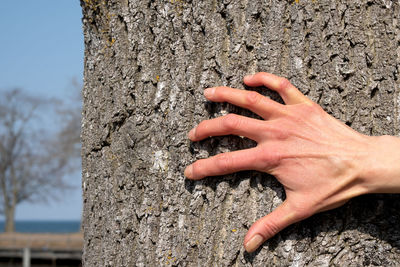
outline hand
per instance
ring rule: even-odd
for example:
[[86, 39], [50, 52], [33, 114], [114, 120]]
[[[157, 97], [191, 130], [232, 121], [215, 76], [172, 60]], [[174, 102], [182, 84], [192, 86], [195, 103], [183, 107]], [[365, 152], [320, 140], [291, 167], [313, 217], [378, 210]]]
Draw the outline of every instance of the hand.
[[[342, 205], [351, 198], [362, 194], [379, 191], [380, 187], [370, 179], [380, 170], [371, 170], [368, 165], [384, 161], [390, 164], [390, 159], [371, 158], [370, 154], [375, 154], [378, 147], [376, 138], [360, 134], [326, 113], [320, 106], [306, 97], [286, 79], [267, 73], [258, 73], [244, 78], [244, 83], [249, 86], [265, 86], [279, 93], [286, 105], [278, 103], [253, 91], [249, 91], [224, 87], [208, 88], [203, 93], [208, 100], [216, 102], [227, 102], [250, 110], [266, 120], [260, 120], [232, 114], [209, 120], [205, 120], [189, 132], [189, 138], [193, 141], [198, 141], [208, 137], [234, 134], [247, 137], [257, 142], [257, 146], [246, 150], [224, 153], [205, 159], [201, 159], [186, 168], [185, 175], [190, 179], [198, 180], [208, 176], [222, 175], [244, 170], [256, 170], [274, 175], [284, 187], [287, 199], [271, 213], [255, 222], [249, 230], [244, 240], [245, 249], [249, 252], [253, 252], [266, 240], [270, 238], [286, 227], [319, 212], [335, 208]], [[396, 153], [397, 159], [400, 159], [400, 155]]]

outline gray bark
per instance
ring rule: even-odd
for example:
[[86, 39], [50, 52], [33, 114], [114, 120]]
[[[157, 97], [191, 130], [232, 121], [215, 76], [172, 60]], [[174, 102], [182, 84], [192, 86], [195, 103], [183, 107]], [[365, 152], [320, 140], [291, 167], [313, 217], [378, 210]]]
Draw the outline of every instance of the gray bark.
[[[331, 114], [362, 133], [373, 135], [398, 135], [400, 130], [399, 70], [400, 66], [400, 1], [338, 1], [186, 0], [147, 0], [105, 1], [81, 0], [85, 40], [84, 106], [82, 127], [83, 183], [84, 205], [83, 225], [85, 242], [83, 260], [85, 266], [366, 266], [393, 266], [400, 264], [400, 204], [398, 195], [368, 195], [354, 199], [341, 208], [319, 214], [289, 227], [267, 242], [253, 254], [247, 254], [242, 247], [243, 238], [252, 223], [274, 209], [285, 198], [283, 189], [272, 176], [251, 171], [197, 181], [186, 181], [183, 174], [184, 167], [196, 159], [230, 150], [242, 149], [255, 145], [251, 141], [237, 137], [212, 138], [192, 145], [185, 133], [202, 120], [233, 112], [255, 117], [247, 111], [225, 104], [207, 103], [202, 95], [204, 88], [219, 85], [243, 88], [242, 78], [245, 74], [265, 71], [286, 77], [304, 93]], [[261, 92], [279, 101], [278, 96], [263, 88], [257, 88]]]

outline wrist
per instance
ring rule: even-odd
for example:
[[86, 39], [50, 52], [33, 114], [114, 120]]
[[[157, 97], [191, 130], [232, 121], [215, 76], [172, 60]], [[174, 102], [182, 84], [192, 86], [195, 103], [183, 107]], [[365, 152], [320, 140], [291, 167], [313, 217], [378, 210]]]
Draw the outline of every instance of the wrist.
[[366, 158], [363, 162], [363, 166], [361, 174], [361, 178], [365, 181], [365, 186], [367, 189], [368, 193], [400, 193], [400, 138], [384, 135], [386, 136], [370, 137], [369, 140], [368, 153], [366, 154]]

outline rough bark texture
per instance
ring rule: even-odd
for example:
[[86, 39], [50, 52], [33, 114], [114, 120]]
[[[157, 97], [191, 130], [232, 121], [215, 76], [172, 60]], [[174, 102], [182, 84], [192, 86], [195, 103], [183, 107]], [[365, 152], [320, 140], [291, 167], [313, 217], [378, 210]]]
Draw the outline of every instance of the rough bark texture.
[[[255, 220], [273, 210], [285, 198], [283, 189], [272, 176], [251, 171], [193, 182], [184, 179], [183, 168], [196, 159], [226, 151], [255, 146], [249, 140], [233, 137], [212, 138], [192, 145], [186, 137], [187, 131], [202, 120], [230, 112], [254, 116], [247, 111], [225, 104], [208, 104], [202, 95], [203, 88], [219, 85], [243, 88], [242, 78], [245, 74], [266, 71], [284, 76], [331, 114], [362, 133], [374, 135], [398, 135], [400, 130], [399, 70], [400, 66], [400, 1], [351, 1], [205, 0], [124, 0], [104, 1], [86, 0], [82, 3], [85, 40], [85, 72], [83, 126], [82, 138], [85, 245], [83, 259], [85, 266], [341, 266], [392, 266], [400, 264], [400, 201], [397, 195], [372, 195], [356, 198], [337, 210], [322, 213], [287, 228], [253, 254], [246, 254], [241, 244], [246, 231]], [[280, 99], [264, 88], [258, 88], [261, 93]]]

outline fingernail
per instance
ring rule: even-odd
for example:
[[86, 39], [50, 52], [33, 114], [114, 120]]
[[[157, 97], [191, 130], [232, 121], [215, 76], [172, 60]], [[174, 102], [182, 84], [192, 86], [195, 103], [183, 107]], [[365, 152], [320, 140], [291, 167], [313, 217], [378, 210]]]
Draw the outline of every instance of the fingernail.
[[189, 139], [193, 140], [194, 138], [195, 140], [196, 127], [194, 128], [193, 129], [189, 131], [188, 135]]
[[255, 75], [251, 74], [249, 75], [247, 75], [243, 78], [245, 79], [249, 79], [253, 77]]
[[187, 167], [186, 168], [184, 172], [184, 175], [188, 178], [192, 178], [193, 171], [193, 167], [194, 166], [190, 165]]
[[245, 244], [245, 248], [248, 253], [254, 252], [263, 242], [264, 240], [262, 236], [258, 234], [257, 234], [251, 238], [250, 241], [249, 241]]
[[208, 98], [212, 96], [212, 94], [213, 96], [215, 92], [215, 88], [208, 88], [204, 90], [204, 95]]

